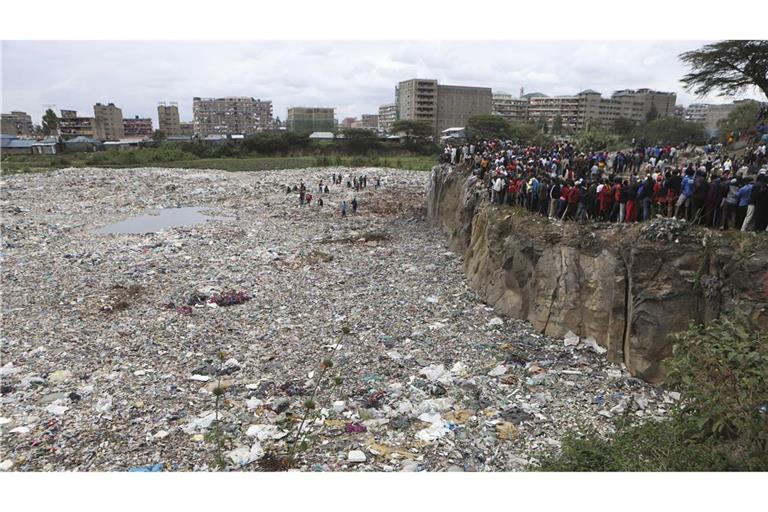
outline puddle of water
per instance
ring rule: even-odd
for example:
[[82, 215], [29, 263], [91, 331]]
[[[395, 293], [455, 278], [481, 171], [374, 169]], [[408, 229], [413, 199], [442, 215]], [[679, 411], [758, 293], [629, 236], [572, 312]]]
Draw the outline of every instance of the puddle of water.
[[185, 227], [203, 223], [209, 220], [232, 220], [231, 217], [212, 216], [200, 213], [207, 208], [201, 207], [184, 207], [180, 208], [167, 208], [156, 210], [152, 210], [147, 214], [137, 216], [93, 230], [94, 234], [124, 233], [122, 234], [140, 234], [153, 233], [172, 227]]

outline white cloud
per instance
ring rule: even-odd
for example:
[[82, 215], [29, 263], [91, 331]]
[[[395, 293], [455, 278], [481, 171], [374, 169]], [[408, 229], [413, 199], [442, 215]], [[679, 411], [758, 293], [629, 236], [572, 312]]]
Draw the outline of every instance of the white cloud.
[[[617, 89], [645, 87], [678, 92], [678, 104], [701, 100], [683, 92], [679, 79], [686, 71], [676, 55], [701, 46], [706, 41], [358, 41], [231, 41], [225, 42], [187, 41], [2, 41], [2, 110], [25, 110], [38, 122], [46, 104], [91, 114], [95, 102], [113, 102], [122, 108], [125, 116], [156, 116], [157, 101], [179, 101], [182, 120], [191, 120], [192, 96], [244, 95], [273, 100], [275, 115], [284, 118], [288, 106], [299, 105], [336, 106], [338, 118], [376, 112], [379, 105], [393, 101], [396, 82], [414, 77], [435, 78], [446, 84], [483, 86], [516, 94], [520, 87], [549, 94], [571, 94], [591, 87], [607, 95]], [[715, 97], [706, 100], [720, 102], [727, 100]]]

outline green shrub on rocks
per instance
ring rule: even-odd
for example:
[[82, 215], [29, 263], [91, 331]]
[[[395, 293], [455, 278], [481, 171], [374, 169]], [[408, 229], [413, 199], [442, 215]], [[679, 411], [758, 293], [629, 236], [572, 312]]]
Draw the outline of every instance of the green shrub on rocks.
[[626, 417], [617, 420], [617, 434], [608, 440], [593, 433], [581, 436], [572, 434], [564, 439], [561, 452], [543, 460], [540, 469], [544, 471], [766, 471], [768, 466], [768, 338], [765, 333], [749, 326], [749, 321], [739, 314], [716, 321], [707, 327], [693, 327], [677, 337], [672, 357], [665, 362], [668, 370], [667, 385], [681, 393], [681, 399], [674, 406], [668, 421], [650, 421], [641, 425], [629, 425]]

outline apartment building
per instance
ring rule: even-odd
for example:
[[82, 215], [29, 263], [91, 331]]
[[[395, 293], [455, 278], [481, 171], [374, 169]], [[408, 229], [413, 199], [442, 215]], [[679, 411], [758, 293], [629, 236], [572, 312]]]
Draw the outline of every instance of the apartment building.
[[514, 97], [510, 94], [502, 92], [497, 93], [493, 93], [492, 100], [492, 113], [500, 116], [509, 122], [525, 122], [528, 118], [528, 109], [529, 103], [527, 99]]
[[118, 140], [125, 137], [124, 132], [122, 110], [111, 103], [105, 105], [98, 103], [94, 105], [94, 130], [96, 138], [102, 140]]
[[728, 104], [692, 104], [686, 108], [683, 115], [683, 119], [690, 122], [694, 122], [704, 124], [706, 129], [712, 131], [717, 129], [720, 121], [726, 119], [733, 110], [743, 103], [755, 101], [747, 99], [748, 100], [738, 100]]
[[374, 131], [378, 131], [378, 124], [379, 118], [378, 114], [362, 114], [360, 119], [357, 124], [358, 128]]
[[182, 135], [181, 131], [178, 107], [177, 103], [172, 102], [168, 104], [164, 103], [159, 103], [157, 109], [158, 113], [159, 129], [167, 136], [178, 136]]
[[354, 118], [345, 118], [342, 122], [343, 126], [347, 120], [350, 119], [349, 127], [355, 129], [360, 129], [372, 131], [378, 131], [378, 114], [362, 114], [360, 119]]
[[314, 132], [334, 132], [336, 123], [334, 117], [335, 109], [328, 107], [290, 107], [287, 112], [287, 130], [291, 132], [305, 134], [310, 134]]
[[398, 83], [395, 91], [397, 110], [397, 120], [413, 120], [426, 122], [437, 132], [437, 104], [438, 85], [437, 80], [417, 79], [412, 79]]
[[397, 107], [396, 103], [392, 103], [379, 106], [378, 123], [378, 131], [385, 134], [391, 133], [392, 125], [397, 120]]
[[59, 120], [59, 133], [63, 139], [69, 139], [81, 136], [92, 138], [96, 138], [94, 117], [78, 116], [76, 110], [61, 110]]
[[30, 115], [25, 112], [19, 111], [12, 111], [8, 114], [0, 114], [0, 133], [5, 135], [22, 136], [31, 136], [34, 131], [32, 120]]
[[464, 126], [470, 117], [480, 114], [491, 114], [493, 107], [493, 96], [490, 88], [444, 85], [438, 84], [437, 80], [429, 79], [413, 79], [400, 82], [396, 88], [396, 97], [397, 119], [406, 120], [415, 120], [427, 122], [434, 128], [436, 134], [447, 128]]
[[151, 118], [140, 118], [138, 115], [132, 118], [123, 119], [124, 136], [130, 138], [150, 138], [153, 134], [153, 124]]
[[179, 122], [179, 135], [182, 136], [190, 136], [188, 137], [194, 136], [194, 122]]
[[575, 131], [586, 129], [594, 123], [609, 124], [620, 118], [624, 118], [637, 122], [644, 122], [651, 111], [655, 110], [657, 117], [666, 117], [676, 115], [676, 93], [653, 91], [649, 89], [627, 90], [616, 91], [610, 98], [603, 98], [599, 92], [589, 89], [575, 95], [549, 96], [538, 93], [529, 94], [524, 97], [528, 102], [528, 119], [533, 120], [544, 119], [550, 126], [556, 117], [560, 116], [564, 129]]
[[194, 134], [203, 137], [214, 134], [225, 135], [249, 135], [272, 127], [273, 122], [271, 101], [264, 101], [250, 97], [238, 97], [206, 98], [194, 97], [193, 102]]
[[343, 119], [342, 120], [339, 127], [348, 129], [353, 127], [358, 121], [356, 117], [347, 117]]

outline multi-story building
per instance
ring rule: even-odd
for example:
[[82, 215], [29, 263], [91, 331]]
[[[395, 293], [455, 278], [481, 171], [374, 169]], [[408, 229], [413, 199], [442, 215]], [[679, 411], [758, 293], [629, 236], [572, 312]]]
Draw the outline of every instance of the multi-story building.
[[354, 124], [358, 121], [356, 117], [346, 117], [341, 121], [340, 126], [343, 128], [352, 128]]
[[174, 101], [168, 104], [164, 103], [159, 103], [157, 108], [158, 112], [159, 130], [163, 132], [166, 136], [180, 136], [181, 134], [180, 120], [179, 115], [178, 106]]
[[499, 115], [509, 122], [525, 122], [528, 118], [528, 109], [529, 103], [527, 99], [521, 98], [516, 98], [507, 93], [500, 92], [493, 94], [493, 114]]
[[293, 107], [288, 109], [287, 114], [287, 130], [296, 133], [309, 134], [315, 132], [334, 132], [336, 123], [334, 116], [334, 108], [320, 107]]
[[445, 85], [438, 85], [438, 109], [437, 124], [438, 134], [449, 127], [464, 127], [468, 119], [478, 114], [492, 114], [492, 89], [486, 88]]
[[94, 105], [94, 129], [96, 138], [103, 140], [118, 140], [124, 137], [122, 110], [111, 103], [105, 105], [98, 103]]
[[[536, 121], [542, 120], [550, 126], [554, 123], [555, 119], [559, 117], [562, 123], [562, 127], [567, 130], [577, 130], [582, 128], [584, 120], [582, 115], [580, 115], [580, 99], [578, 95], [574, 96], [555, 96], [551, 97], [540, 94], [531, 94], [528, 98], [529, 105], [527, 110], [529, 119]], [[586, 107], [586, 97], [582, 101]]]
[[78, 116], [76, 110], [61, 110], [61, 115], [59, 118], [59, 134], [65, 139], [69, 139], [81, 136], [95, 138], [95, 123], [93, 117]]
[[683, 119], [690, 122], [694, 122], [703, 124], [707, 130], [713, 131], [718, 129], [718, 125], [721, 120], [726, 119], [733, 110], [743, 102], [749, 102], [755, 100], [739, 100], [728, 104], [692, 104], [685, 109]]
[[429, 79], [413, 79], [400, 82], [396, 88], [396, 97], [397, 119], [424, 121], [434, 128], [436, 134], [449, 127], [463, 127], [468, 119], [475, 115], [492, 113], [493, 104], [492, 93], [490, 88], [443, 85], [438, 84], [437, 80]]
[[437, 80], [427, 80], [411, 79], [411, 80], [400, 82], [396, 88], [395, 94], [397, 109], [397, 120], [409, 120], [422, 121], [429, 124], [437, 133], [437, 101], [438, 87]]
[[675, 115], [676, 94], [672, 93], [653, 91], [649, 89], [615, 91], [609, 99], [603, 98], [599, 92], [592, 90], [585, 90], [575, 95], [550, 97], [539, 93], [530, 94], [525, 96], [528, 101], [528, 119], [533, 120], [544, 119], [550, 126], [559, 115], [564, 129], [577, 131], [585, 129], [596, 123], [609, 124], [620, 118], [643, 123], [654, 109], [657, 117], [666, 117]]
[[10, 114], [0, 114], [0, 132], [5, 135], [22, 136], [31, 136], [34, 130], [31, 117], [26, 112], [16, 111], [11, 111]]
[[128, 118], [123, 120], [124, 137], [136, 138], [140, 137], [145, 138], [151, 137], [153, 133], [153, 126], [151, 118], [140, 118], [138, 115], [133, 118]]
[[378, 124], [379, 116], [376, 114], [362, 114], [359, 122], [357, 123], [359, 128], [374, 131], [378, 131]]
[[203, 137], [213, 134], [230, 135], [249, 135], [261, 130], [272, 128], [272, 102], [246, 97], [202, 98], [196, 96], [193, 100], [194, 129], [195, 135]]
[[611, 97], [611, 101], [613, 106], [612, 113], [614, 117], [611, 121], [617, 118], [624, 118], [640, 122], [645, 121], [649, 113], [655, 109], [658, 118], [673, 116], [675, 112], [676, 97], [676, 93], [655, 91], [647, 89], [629, 90], [622, 90], [614, 92]]
[[179, 135], [182, 136], [190, 136], [190, 137], [194, 135], [194, 122], [179, 122]]
[[386, 104], [379, 107], [378, 122], [378, 131], [385, 134], [391, 133], [392, 125], [397, 119], [397, 106], [394, 102], [390, 104]]

